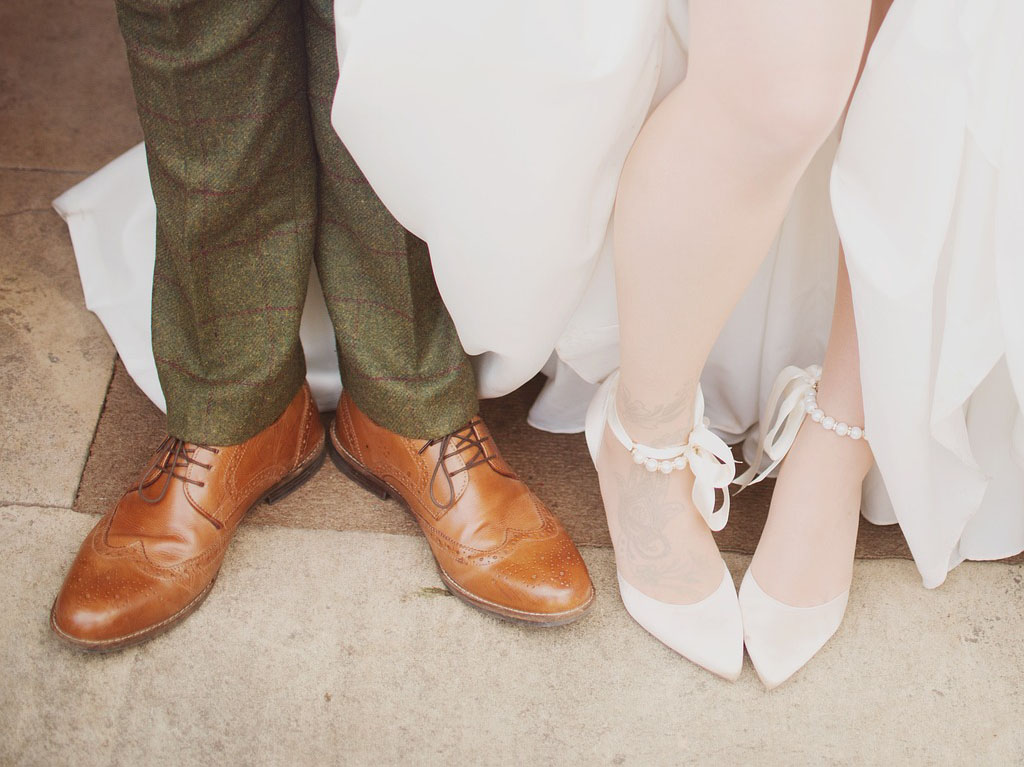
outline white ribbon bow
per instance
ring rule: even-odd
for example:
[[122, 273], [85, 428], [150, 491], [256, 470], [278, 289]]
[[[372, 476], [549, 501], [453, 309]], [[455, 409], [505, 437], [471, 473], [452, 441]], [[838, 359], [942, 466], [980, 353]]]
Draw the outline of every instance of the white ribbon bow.
[[[792, 446], [805, 416], [804, 401], [807, 394], [813, 392], [822, 372], [819, 366], [812, 366], [806, 369], [795, 366], [788, 366], [780, 373], [770, 393], [760, 420], [760, 436], [756, 455], [749, 468], [735, 480], [741, 490], [750, 485], [760, 482], [779, 465]], [[766, 454], [772, 461], [763, 471], [758, 472], [761, 462]], [[774, 413], [776, 419], [771, 420]]]
[[[729, 446], [708, 428], [704, 420], [704, 402], [702, 392], [698, 386], [694, 427], [682, 451], [695, 478], [692, 494], [692, 500], [712, 531], [720, 531], [727, 524], [730, 508], [730, 497], [728, 489], [735, 477], [735, 460]], [[715, 508], [715, 490], [722, 490], [723, 499], [720, 508]]]

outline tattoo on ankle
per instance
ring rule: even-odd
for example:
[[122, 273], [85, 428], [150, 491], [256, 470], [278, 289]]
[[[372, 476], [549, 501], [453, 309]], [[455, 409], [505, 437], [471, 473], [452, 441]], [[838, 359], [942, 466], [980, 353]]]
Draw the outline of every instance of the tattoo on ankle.
[[670, 477], [658, 474], [652, 474], [642, 469], [633, 469], [615, 478], [619, 486], [617, 518], [621, 541], [616, 541], [616, 548], [628, 563], [629, 568], [643, 585], [671, 588], [698, 582], [702, 567], [686, 547], [679, 550], [673, 548], [669, 532], [670, 522], [675, 516], [688, 513], [684, 503], [669, 499]]
[[[689, 383], [673, 394], [669, 400], [655, 405], [650, 405], [640, 400], [625, 386], [620, 383], [618, 403], [620, 417], [629, 424], [653, 433], [653, 436], [646, 438], [646, 442], [655, 447], [665, 446], [685, 441], [686, 434], [680, 434], [680, 422], [685, 422], [695, 395], [695, 385]], [[687, 430], [692, 424], [686, 423], [683, 428]]]

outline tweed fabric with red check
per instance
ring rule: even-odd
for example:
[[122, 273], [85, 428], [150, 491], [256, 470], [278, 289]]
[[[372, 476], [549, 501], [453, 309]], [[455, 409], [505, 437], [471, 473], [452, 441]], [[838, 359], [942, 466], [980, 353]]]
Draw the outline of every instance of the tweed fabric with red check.
[[429, 439], [449, 433], [467, 422], [477, 411], [474, 374], [434, 283], [427, 246], [400, 226], [378, 199], [330, 125], [330, 106], [338, 75], [331, 0], [117, 0], [119, 20], [125, 38], [158, 213], [156, 265], [153, 294], [153, 347], [168, 408], [168, 432], [187, 441], [221, 445], [241, 443], [274, 421], [294, 397], [306, 375], [298, 331], [311, 263], [316, 263], [336, 334], [345, 388], [363, 410], [382, 426], [407, 436]]

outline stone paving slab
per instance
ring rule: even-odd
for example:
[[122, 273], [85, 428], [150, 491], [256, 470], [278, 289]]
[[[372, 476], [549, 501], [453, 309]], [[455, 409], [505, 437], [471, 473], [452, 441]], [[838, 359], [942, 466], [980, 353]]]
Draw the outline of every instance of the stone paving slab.
[[[1022, 671], [1024, 660], [1024, 567], [968, 563], [957, 569], [939, 591], [924, 591], [911, 562], [859, 562], [848, 618], [834, 640], [796, 678], [772, 693], [764, 692], [749, 664], [737, 684], [720, 681], [661, 646], [629, 619], [616, 596], [611, 550], [585, 549], [599, 594], [594, 611], [579, 624], [561, 629], [529, 630], [479, 614], [441, 590], [426, 545], [414, 537], [383, 534], [243, 526], [211, 597], [185, 624], [148, 644], [109, 656], [85, 656], [58, 643], [46, 628], [47, 609], [78, 543], [94, 519], [77, 512], [19, 507], [0, 510], [0, 530], [7, 552], [0, 569], [0, 763], [23, 765], [136, 765], [477, 764], [481, 765], [564, 764], [660, 765], [691, 763], [782, 765], [1020, 764], [1024, 757]], [[747, 558], [729, 555], [729, 564], [739, 576]]]

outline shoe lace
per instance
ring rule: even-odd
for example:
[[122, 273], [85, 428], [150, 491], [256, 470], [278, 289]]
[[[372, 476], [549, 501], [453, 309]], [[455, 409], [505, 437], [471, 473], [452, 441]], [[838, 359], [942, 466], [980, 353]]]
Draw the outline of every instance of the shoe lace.
[[[490, 440], [490, 436], [481, 437], [475, 427], [483, 422], [477, 415], [465, 427], [441, 437], [429, 440], [417, 452], [422, 454], [435, 445], [440, 445], [439, 455], [431, 476], [430, 487], [430, 497], [434, 504], [447, 512], [455, 503], [455, 495], [454, 476], [478, 466], [490, 463], [491, 458], [484, 447], [484, 443]], [[443, 475], [448, 485], [448, 500], [442, 503], [434, 494], [435, 481], [439, 474]], [[474, 450], [470, 456], [463, 456], [463, 467], [451, 471], [447, 464], [447, 459], [456, 456], [460, 456]]]
[[[220, 452], [218, 448], [199, 443], [189, 443], [179, 438], [168, 436], [157, 449], [153, 459], [144, 472], [137, 488], [139, 498], [147, 504], [157, 504], [165, 498], [174, 478], [186, 483], [200, 487], [205, 487], [205, 482], [190, 477], [183, 473], [178, 473], [179, 469], [187, 471], [190, 466], [196, 466], [209, 471], [213, 466], [197, 460], [195, 454], [198, 449], [203, 449], [216, 454]], [[150, 495], [146, 492], [159, 482], [162, 476], [163, 481], [156, 495]], [[223, 524], [198, 509], [198, 511], [219, 529]], [[155, 471], [156, 475], [146, 481]]]

